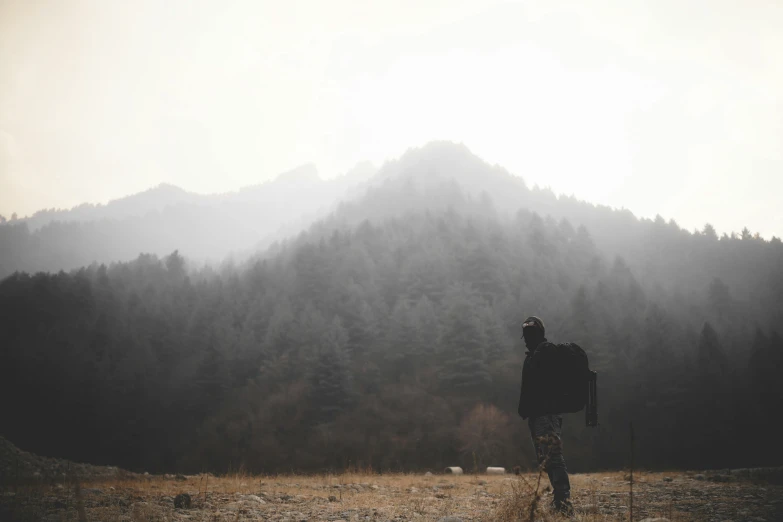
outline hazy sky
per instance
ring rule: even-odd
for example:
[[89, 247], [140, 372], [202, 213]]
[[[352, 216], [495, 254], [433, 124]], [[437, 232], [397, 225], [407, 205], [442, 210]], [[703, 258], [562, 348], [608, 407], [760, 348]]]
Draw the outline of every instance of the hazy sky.
[[0, 0], [0, 214], [29, 214], [40, 208], [67, 207], [86, 201], [101, 203], [166, 181], [196, 192], [227, 191], [263, 181], [302, 163], [315, 162], [324, 178], [342, 173], [363, 159], [377, 164], [436, 138], [462, 142], [490, 163], [499, 163], [528, 181], [594, 202], [628, 208], [639, 216], [663, 215], [690, 229], [711, 221], [720, 232], [749, 228], [767, 237], [783, 234], [783, 3], [776, 1], [558, 1], [522, 2], [398, 0], [390, 1], [150, 1]]

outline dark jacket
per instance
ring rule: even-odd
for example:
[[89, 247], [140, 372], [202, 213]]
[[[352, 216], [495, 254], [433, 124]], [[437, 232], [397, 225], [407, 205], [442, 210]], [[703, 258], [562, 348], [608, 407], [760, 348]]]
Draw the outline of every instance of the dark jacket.
[[556, 414], [560, 413], [555, 405], [558, 390], [554, 389], [556, 380], [553, 372], [557, 370], [552, 362], [555, 345], [548, 342], [545, 338], [532, 351], [528, 351], [523, 366], [522, 379], [518, 412], [523, 419], [548, 414]]

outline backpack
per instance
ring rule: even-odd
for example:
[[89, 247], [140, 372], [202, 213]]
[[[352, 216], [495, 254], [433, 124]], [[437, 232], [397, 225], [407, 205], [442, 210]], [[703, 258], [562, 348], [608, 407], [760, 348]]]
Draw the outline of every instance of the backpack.
[[589, 364], [587, 355], [583, 349], [575, 343], [563, 343], [554, 345], [554, 359], [558, 383], [556, 387], [557, 395], [554, 400], [558, 410], [564, 413], [575, 413], [585, 408], [587, 426], [597, 426], [597, 373], [589, 369]]

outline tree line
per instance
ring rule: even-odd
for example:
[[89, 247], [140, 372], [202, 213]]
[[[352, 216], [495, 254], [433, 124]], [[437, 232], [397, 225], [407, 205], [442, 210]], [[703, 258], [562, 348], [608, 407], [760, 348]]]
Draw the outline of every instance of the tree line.
[[[562, 200], [558, 212], [544, 216], [526, 208], [510, 215], [497, 209], [490, 198], [473, 197], [448, 184], [425, 190], [404, 184], [377, 188], [389, 211], [382, 211], [372, 198], [346, 205], [305, 232], [243, 263], [193, 269], [178, 251], [164, 257], [142, 255], [130, 262], [91, 265], [68, 273], [15, 273], [0, 282], [0, 402], [3, 434], [27, 451], [147, 471], [315, 471], [356, 466], [384, 470], [438, 469], [448, 465], [535, 466], [528, 431], [516, 412], [524, 348], [520, 339], [520, 320], [535, 313], [546, 320], [549, 340], [579, 342], [599, 375], [600, 427], [588, 430], [579, 414], [566, 416], [564, 435], [568, 467], [576, 472], [627, 465], [627, 425], [632, 420], [638, 434], [637, 463], [649, 468], [697, 468], [782, 464], [783, 452], [774, 442], [783, 391], [777, 369], [783, 366], [783, 341], [775, 328], [783, 317], [783, 250], [779, 241], [767, 241], [751, 235], [719, 238], [709, 228], [694, 234], [662, 220], [638, 220], [620, 212], [599, 214], [605, 226], [590, 228], [552, 215], [585, 212], [584, 205]], [[624, 240], [613, 249], [606, 230], [623, 230]], [[409, 205], [413, 196], [429, 205]]]

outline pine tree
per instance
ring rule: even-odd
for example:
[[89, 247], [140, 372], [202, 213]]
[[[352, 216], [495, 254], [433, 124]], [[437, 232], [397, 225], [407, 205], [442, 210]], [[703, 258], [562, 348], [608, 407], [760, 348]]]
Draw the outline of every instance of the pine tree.
[[350, 362], [345, 350], [345, 345], [347, 341], [347, 334], [341, 324], [339, 318], [335, 317], [326, 330], [320, 344], [313, 372], [311, 376], [311, 389], [310, 400], [313, 411], [311, 420], [315, 423], [328, 423], [347, 410], [354, 402], [353, 380], [350, 369]]
[[754, 336], [751, 348], [750, 356], [748, 365], [754, 387], [760, 390], [764, 390], [770, 386], [770, 382], [776, 372], [774, 367], [770, 367], [772, 350], [770, 348], [770, 340], [761, 329], [757, 327]]
[[348, 342], [346, 346], [346, 350], [349, 356], [353, 359], [357, 359], [365, 357], [370, 351], [378, 335], [378, 326], [374, 311], [370, 305], [363, 300], [354, 303], [350, 314], [345, 319], [345, 325], [348, 335]]
[[714, 277], [709, 287], [708, 294], [709, 304], [719, 320], [723, 320], [727, 314], [731, 306], [731, 298], [728, 287], [720, 278]]
[[454, 285], [444, 298], [445, 313], [443, 333], [441, 343], [441, 354], [442, 368], [440, 374], [440, 383], [445, 389], [460, 393], [475, 393], [487, 388], [492, 383], [486, 362], [486, 351], [487, 339], [479, 316], [474, 305], [476, 299], [470, 287], [462, 285]]
[[417, 301], [412, 310], [412, 317], [414, 321], [416, 332], [415, 342], [417, 346], [417, 352], [428, 357], [436, 352], [440, 336], [440, 325], [435, 306], [431, 300], [425, 295]]
[[399, 299], [395, 305], [389, 318], [389, 324], [384, 345], [383, 360], [393, 379], [398, 382], [403, 375], [411, 375], [416, 366], [417, 353], [416, 330], [412, 318], [411, 307], [406, 299]]
[[705, 322], [702, 329], [699, 340], [697, 357], [699, 366], [702, 372], [706, 374], [720, 376], [724, 375], [728, 369], [728, 360], [719, 342], [717, 333], [708, 322]]
[[704, 227], [702, 231], [702, 233], [705, 237], [711, 241], [717, 241], [718, 237], [716, 232], [714, 228], [711, 224], [707, 223]]

